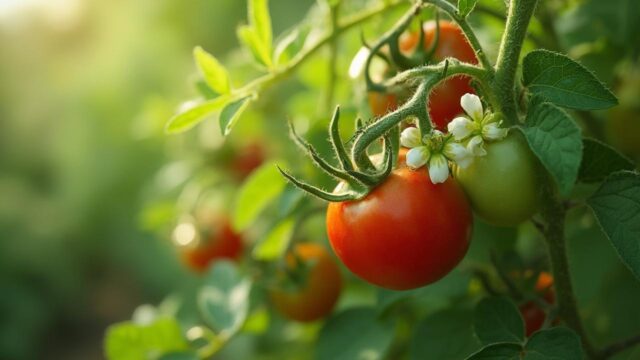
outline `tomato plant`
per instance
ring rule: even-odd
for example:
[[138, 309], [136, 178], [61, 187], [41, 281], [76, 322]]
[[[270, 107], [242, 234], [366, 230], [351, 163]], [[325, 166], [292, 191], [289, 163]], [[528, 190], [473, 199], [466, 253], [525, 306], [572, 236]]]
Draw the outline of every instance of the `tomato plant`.
[[[286, 269], [279, 275], [284, 278], [289, 278], [290, 286], [270, 291], [270, 297], [276, 309], [287, 318], [302, 322], [310, 322], [327, 316], [333, 309], [340, 295], [342, 284], [342, 278], [338, 266], [326, 250], [321, 245], [310, 243], [298, 243], [286, 257]], [[295, 282], [290, 278], [295, 277]]]
[[[178, 250], [183, 261], [189, 268], [199, 273], [204, 272], [216, 259], [238, 259], [241, 255], [243, 248], [242, 236], [233, 230], [227, 216], [213, 221], [210, 226], [203, 229], [201, 236], [195, 233], [191, 236], [190, 230], [185, 230], [180, 226], [188, 226], [192, 224], [179, 225], [176, 229], [175, 236], [187, 236], [188, 238], [184, 240], [178, 240]], [[186, 235], [179, 234], [180, 231], [188, 231]]]
[[454, 175], [466, 193], [474, 211], [482, 218], [492, 224], [504, 226], [514, 226], [528, 219], [539, 210], [542, 185], [541, 174], [543, 170], [535, 156], [528, 147], [522, 135], [517, 130], [511, 132], [505, 139], [486, 145], [486, 156], [479, 158], [466, 168], [456, 168]]
[[[451, 271], [463, 258], [469, 246], [472, 221], [468, 205], [461, 190], [453, 179], [437, 186], [432, 183], [425, 172], [417, 172], [405, 167], [393, 172], [390, 177], [362, 200], [334, 203], [329, 204], [327, 212], [327, 232], [333, 248], [337, 255], [350, 270], [367, 281], [382, 287], [397, 290], [405, 290], [423, 286], [438, 280]], [[429, 204], [440, 204], [435, 208]]]
[[[183, 189], [176, 198], [177, 213], [188, 213], [204, 192], [219, 202], [229, 202], [232, 226], [251, 244], [240, 263], [216, 261], [202, 278], [197, 300], [203, 324], [189, 325], [187, 350], [202, 358], [237, 350], [232, 340], [238, 337], [258, 345], [239, 356], [252, 357], [263, 348], [273, 358], [283, 358], [290, 340], [304, 350], [289, 357], [308, 357], [311, 346], [320, 360], [357, 358], [444, 359], [526, 358], [539, 354], [560, 359], [607, 359], [640, 342], [616, 332], [603, 337], [594, 317], [577, 306], [602, 306], [575, 268], [608, 274], [624, 270], [624, 276], [640, 278], [637, 244], [640, 214], [640, 177], [630, 161], [599, 140], [583, 137], [585, 132], [604, 139], [598, 128], [607, 108], [615, 115], [616, 96], [583, 63], [561, 53], [579, 54], [607, 47], [587, 46], [582, 36], [566, 34], [585, 22], [581, 2], [551, 4], [534, 0], [510, 0], [506, 7], [462, 0], [372, 1], [363, 6], [344, 1], [319, 0], [305, 21], [280, 34], [274, 34], [267, 0], [248, 0], [248, 21], [236, 30], [243, 48], [225, 62], [197, 46], [194, 50], [201, 98], [187, 104], [165, 125], [167, 133], [180, 133], [211, 117], [223, 136], [238, 136], [241, 142], [257, 132], [275, 146], [267, 151], [249, 148], [247, 158], [239, 157], [222, 173], [199, 173], [197, 160], [189, 173], [178, 166], [168, 169]], [[504, 269], [523, 269], [549, 267], [553, 274], [541, 273], [535, 291], [523, 292]], [[590, 251], [622, 260], [626, 268], [591, 269], [583, 255]], [[300, 238], [321, 242], [325, 232], [335, 256], [348, 270], [343, 278], [331, 254], [318, 244], [291, 242]], [[594, 250], [575, 239], [594, 239], [590, 246], [608, 238], [613, 246]], [[233, 171], [243, 177], [259, 164], [257, 171], [239, 183], [223, 184]], [[300, 325], [269, 318], [272, 309]], [[554, 18], [560, 10], [574, 19], [564, 22]], [[231, 189], [233, 200], [216, 193]], [[197, 129], [212, 138], [210, 126]], [[637, 325], [629, 325], [625, 334], [637, 331]], [[339, 295], [343, 306], [333, 311]], [[635, 133], [627, 123], [617, 126]], [[353, 57], [349, 71], [342, 66]], [[474, 214], [483, 221], [473, 225]], [[361, 29], [359, 38], [350, 29]]]

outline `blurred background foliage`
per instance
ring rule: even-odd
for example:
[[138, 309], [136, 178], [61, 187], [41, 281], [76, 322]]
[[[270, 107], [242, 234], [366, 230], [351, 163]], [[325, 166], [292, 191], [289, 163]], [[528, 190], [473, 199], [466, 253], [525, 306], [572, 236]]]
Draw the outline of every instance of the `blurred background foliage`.
[[[228, 157], [253, 141], [262, 143], [268, 156], [293, 164], [295, 171], [315, 177], [329, 187], [330, 181], [302, 162], [285, 134], [287, 116], [323, 151], [328, 151], [324, 130], [334, 103], [343, 104], [343, 118], [351, 119], [358, 113], [369, 118], [363, 84], [347, 78], [348, 65], [360, 46], [358, 31], [352, 31], [339, 46], [338, 81], [333, 104], [324, 103], [327, 74], [327, 56], [324, 52], [305, 64], [296, 76], [264, 94], [258, 103], [245, 114], [229, 138], [223, 140], [214, 121], [203, 122], [195, 131], [167, 138], [162, 127], [184, 99], [197, 96], [194, 84], [197, 77], [191, 51], [197, 44], [230, 65], [233, 78], [242, 83], [257, 74], [246, 51], [237, 50], [235, 27], [246, 20], [246, 4], [237, 0], [124, 0], [102, 1], [62, 0], [0, 0], [0, 359], [93, 359], [102, 357], [102, 340], [107, 324], [128, 319], [139, 304], [158, 304], [172, 293], [189, 300], [200, 280], [180, 264], [168, 236], [182, 212], [190, 207], [189, 189], [206, 187], [213, 177], [215, 202], [226, 212], [238, 181], [229, 180]], [[638, 12], [633, 1], [552, 1], [546, 1], [531, 31], [542, 43], [528, 42], [527, 49], [539, 46], [566, 51], [599, 74], [620, 96], [627, 109], [620, 126], [625, 130], [639, 120], [637, 100], [640, 96], [637, 55], [640, 48]], [[597, 343], [632, 334], [640, 320], [640, 288], [600, 234], [590, 213], [576, 210], [569, 234], [571, 255], [579, 301]], [[367, 304], [392, 312], [397, 301], [412, 301], [428, 317], [418, 334], [428, 333], [430, 324], [442, 322], [442, 314], [453, 302], [460, 306], [449, 319], [464, 321], [469, 307], [459, 298], [479, 287], [469, 277], [455, 272], [439, 285], [408, 295], [381, 291], [377, 293], [354, 279], [339, 307]], [[306, 347], [320, 327], [288, 325], [276, 317], [265, 335], [238, 337], [224, 351], [228, 359], [245, 359], [256, 353], [271, 353], [276, 359], [285, 346], [288, 358], [310, 357]], [[515, 231], [479, 225], [465, 266], [486, 266], [488, 248], [515, 256], [530, 268], [537, 266], [544, 254], [542, 241], [528, 225]], [[312, 0], [273, 0], [270, 5], [275, 35], [302, 21], [316, 1]], [[490, 54], [494, 56], [503, 23], [478, 10], [471, 18]], [[586, 132], [595, 137], [611, 139], [603, 129], [609, 113], [578, 114]], [[365, 36], [375, 38], [395, 17], [391, 14], [364, 27]], [[313, 241], [326, 242], [321, 218], [308, 224], [305, 234]], [[479, 1], [493, 11], [503, 11], [503, 2], [496, 0]], [[186, 305], [181, 316], [186, 324], [195, 322], [193, 309]], [[347, 8], [354, 12], [368, 1], [353, 0]], [[615, 11], [617, 5], [631, 5], [629, 12]], [[553, 23], [557, 32], [550, 32], [544, 21]], [[254, 238], [265, 232], [257, 225]]]

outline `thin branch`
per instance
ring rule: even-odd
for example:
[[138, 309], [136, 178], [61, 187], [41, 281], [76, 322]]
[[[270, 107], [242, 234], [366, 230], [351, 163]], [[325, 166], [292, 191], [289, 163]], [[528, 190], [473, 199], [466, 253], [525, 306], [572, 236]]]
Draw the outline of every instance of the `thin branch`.
[[640, 344], [640, 334], [633, 336], [628, 338], [612, 344], [606, 347], [599, 352], [597, 358], [600, 359], [606, 359], [610, 357], [619, 352], [623, 351]]

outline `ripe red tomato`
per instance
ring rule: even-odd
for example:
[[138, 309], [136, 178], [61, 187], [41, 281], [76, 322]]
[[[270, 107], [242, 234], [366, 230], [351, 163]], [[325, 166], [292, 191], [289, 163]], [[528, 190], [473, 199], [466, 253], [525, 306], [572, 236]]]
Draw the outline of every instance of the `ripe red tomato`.
[[500, 226], [515, 226], [528, 219], [538, 211], [540, 203], [540, 190], [542, 186], [542, 179], [539, 174], [544, 171], [539, 162], [528, 146], [522, 134], [512, 129], [507, 137], [502, 140], [485, 144], [487, 155], [480, 157], [476, 157], [471, 165], [464, 168], [454, 167], [454, 176], [460, 184], [467, 195], [475, 213], [489, 223]]
[[[525, 323], [526, 336], [529, 336], [540, 329], [544, 323], [546, 317], [546, 313], [539, 305], [532, 301], [529, 301], [519, 306], [520, 311]], [[555, 295], [552, 287], [553, 285], [553, 278], [548, 272], [541, 272], [537, 280], [535, 288], [536, 292], [545, 299], [546, 303], [553, 304], [555, 301]]]
[[[450, 178], [445, 183], [434, 185], [424, 169], [415, 171], [401, 165], [389, 177], [362, 200], [332, 203], [328, 206], [326, 223], [330, 242], [336, 254], [351, 271], [366, 281], [385, 288], [397, 290], [408, 290], [435, 282], [451, 271], [463, 258], [469, 246], [472, 224], [472, 215], [464, 194], [455, 181]], [[346, 185], [340, 184], [336, 190]]]
[[231, 164], [230, 163], [231, 170], [237, 178], [241, 180], [245, 179], [254, 170], [260, 166], [265, 161], [265, 153], [263, 145], [259, 142], [255, 141], [238, 150]]
[[287, 259], [288, 271], [294, 272], [299, 269], [296, 261], [302, 261], [308, 268], [304, 273], [306, 277], [301, 285], [292, 291], [285, 289], [278, 289], [270, 291], [270, 297], [276, 309], [287, 318], [302, 322], [311, 322], [326, 316], [330, 313], [337, 301], [341, 291], [342, 281], [340, 271], [336, 263], [324, 247], [311, 243], [300, 243], [295, 246], [292, 254], [288, 254]]
[[[456, 76], [447, 79], [436, 86], [432, 91], [429, 98], [429, 114], [435, 127], [444, 131], [449, 122], [464, 111], [460, 105], [460, 98], [466, 93], [475, 93], [470, 84], [470, 78], [466, 76]], [[478, 63], [475, 53], [463, 33], [457, 25], [451, 22], [441, 20], [439, 24], [439, 32], [438, 41], [429, 63], [437, 63], [449, 57], [455, 58], [461, 61], [473, 64]], [[381, 116], [397, 107], [397, 100], [394, 95], [383, 94], [373, 95], [369, 93], [369, 102], [374, 115]], [[420, 38], [418, 32], [404, 33], [400, 40], [400, 50], [406, 53], [411, 52], [416, 46]], [[429, 21], [424, 24], [423, 28], [424, 36], [423, 47], [428, 50], [435, 39], [436, 29], [436, 21]]]
[[242, 237], [233, 230], [231, 226], [228, 218], [224, 217], [215, 221], [209, 229], [208, 233], [200, 238], [195, 240], [195, 243], [188, 243], [181, 247], [181, 256], [184, 263], [193, 270], [200, 273], [206, 270], [214, 260], [223, 258], [230, 259], [239, 259], [243, 249]]

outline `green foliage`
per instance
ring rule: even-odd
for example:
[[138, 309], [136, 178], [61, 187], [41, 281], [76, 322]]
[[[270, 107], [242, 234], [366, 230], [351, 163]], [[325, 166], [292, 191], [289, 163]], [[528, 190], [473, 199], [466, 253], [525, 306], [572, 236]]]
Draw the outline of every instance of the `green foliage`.
[[233, 223], [235, 228], [239, 230], [243, 230], [253, 223], [265, 208], [280, 195], [285, 186], [285, 181], [280, 175], [274, 163], [265, 163], [252, 174], [238, 191], [234, 202]]
[[227, 261], [218, 261], [214, 265], [206, 277], [204, 286], [200, 290], [198, 298], [198, 302], [204, 318], [211, 327], [216, 330], [218, 334], [221, 338], [225, 339], [231, 336], [241, 328], [248, 314], [249, 306], [249, 295], [251, 284], [247, 279], [243, 278], [234, 264]]
[[376, 318], [376, 310], [369, 308], [354, 308], [338, 313], [327, 321], [319, 335], [317, 351], [317, 360], [350, 360], [354, 359], [363, 360], [374, 360], [383, 359], [385, 352], [391, 343], [392, 337], [392, 329], [387, 325], [380, 323]]
[[253, 255], [255, 259], [268, 261], [271, 260], [275, 260], [281, 257], [285, 251], [293, 233], [295, 223], [293, 219], [288, 219], [278, 223], [256, 246], [253, 251]]
[[198, 68], [202, 76], [211, 89], [220, 94], [229, 94], [231, 91], [231, 85], [228, 73], [225, 67], [212, 55], [208, 53], [199, 46], [194, 49], [194, 57]]
[[534, 101], [527, 113], [526, 121], [522, 130], [532, 150], [551, 174], [559, 186], [561, 194], [568, 195], [572, 189], [577, 177], [582, 155], [582, 144], [580, 130], [573, 120], [567, 113], [550, 103]]
[[473, 317], [470, 311], [460, 310], [445, 310], [429, 316], [419, 323], [415, 331], [410, 348], [411, 360], [426, 359], [454, 360], [463, 358], [470, 353], [478, 349], [480, 345], [473, 335], [473, 326], [472, 321]]
[[481, 300], [476, 307], [474, 318], [474, 326], [476, 334], [482, 343], [486, 345], [490, 344], [506, 342], [518, 343], [524, 341], [524, 324], [517, 307], [510, 299], [502, 297], [488, 298]]
[[130, 322], [121, 323], [110, 326], [106, 333], [105, 344], [106, 358], [111, 359], [134, 360], [150, 358], [159, 358], [163, 354], [169, 352], [184, 350], [188, 349], [188, 344], [182, 334], [182, 331], [177, 321], [171, 318], [159, 318], [147, 325], [141, 325]]
[[237, 120], [247, 108], [250, 105], [251, 101], [254, 96], [248, 96], [241, 99], [231, 103], [225, 106], [220, 115], [219, 121], [221, 133], [225, 136], [229, 134], [233, 126]]
[[471, 13], [476, 5], [478, 0], [458, 0], [458, 12], [460, 16], [465, 17], [470, 13]]
[[273, 64], [272, 53], [272, 32], [270, 15], [268, 9], [268, 0], [248, 0], [248, 16], [249, 24], [238, 27], [238, 37], [251, 52], [255, 60], [268, 68], [272, 68]]
[[594, 213], [603, 230], [611, 241], [614, 247], [625, 264], [639, 280], [640, 278], [640, 233], [640, 187], [640, 175], [632, 172], [623, 171], [612, 174], [587, 201]]
[[233, 101], [233, 97], [229, 95], [224, 95], [215, 98], [215, 99], [202, 102], [189, 107], [186, 111], [179, 113], [170, 119], [165, 128], [167, 133], [178, 133], [186, 131], [192, 128], [207, 117], [215, 114], [222, 110], [228, 104]]
[[632, 162], [618, 152], [613, 148], [597, 140], [585, 138], [583, 141], [583, 154], [578, 176], [578, 180], [584, 182], [599, 182], [604, 180], [607, 176], [616, 171], [627, 170], [631, 171], [635, 168]]
[[579, 360], [584, 358], [579, 339], [575, 333], [567, 328], [558, 327], [547, 330], [540, 331], [532, 335], [524, 346], [520, 344], [512, 343], [499, 343], [488, 345], [481, 350], [467, 358], [467, 360], [551, 360], [559, 359]]
[[535, 50], [526, 55], [523, 61], [523, 76], [524, 84], [532, 94], [542, 96], [547, 100], [557, 105], [568, 108], [582, 110], [590, 110], [605, 109], [617, 104], [617, 98], [591, 72], [565, 55], [544, 50]]

